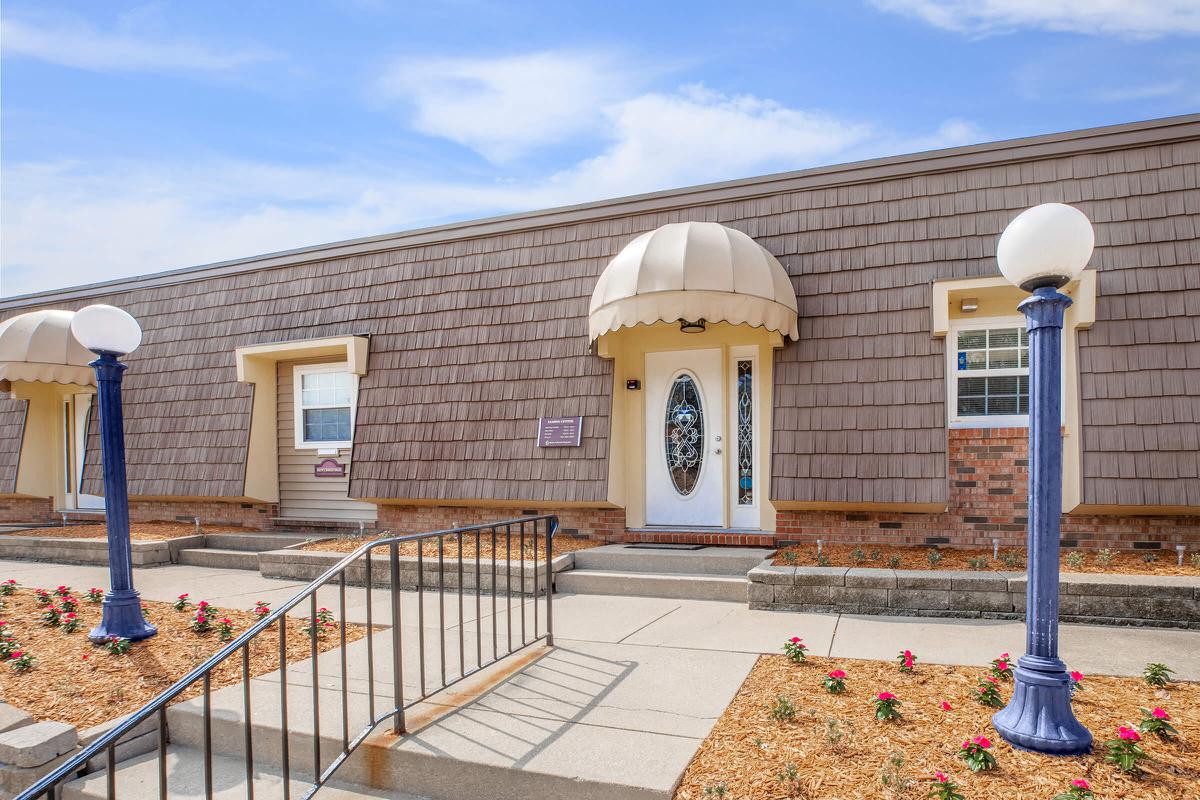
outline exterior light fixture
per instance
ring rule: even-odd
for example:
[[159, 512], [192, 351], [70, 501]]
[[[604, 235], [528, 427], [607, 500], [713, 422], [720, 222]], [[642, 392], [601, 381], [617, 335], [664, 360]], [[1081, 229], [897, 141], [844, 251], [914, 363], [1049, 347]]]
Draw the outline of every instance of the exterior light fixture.
[[962, 298], [960, 305], [961, 312], [966, 313], [975, 312], [978, 308], [978, 298]]
[[702, 318], [695, 321], [680, 320], [680, 328], [681, 332], [693, 334], [704, 332], [706, 325], [706, 321]]
[[157, 634], [156, 627], [145, 620], [138, 595], [133, 586], [121, 389], [123, 373], [128, 367], [117, 359], [134, 351], [141, 344], [142, 332], [136, 320], [124, 310], [109, 305], [91, 305], [76, 313], [71, 324], [72, 336], [99, 357], [90, 363], [96, 373], [101, 443], [102, 450], [110, 587], [103, 601], [101, 622], [89, 632], [89, 640], [99, 643], [114, 636], [136, 642]]
[[1091, 751], [1092, 735], [1075, 717], [1071, 707], [1071, 682], [1064, 663], [1058, 656], [1060, 592], [1060, 518], [1062, 507], [1061, 336], [1065, 312], [1073, 301], [1057, 290], [1082, 273], [1095, 244], [1091, 224], [1082, 212], [1061, 203], [1048, 203], [1024, 211], [1011, 222], [1000, 237], [996, 253], [1000, 271], [1012, 283], [1033, 294], [1018, 305], [1026, 318], [1029, 343], [1029, 429], [1028, 564], [1026, 610], [1026, 652], [1017, 662], [1011, 701], [991, 718], [995, 728], [1013, 747], [1053, 755], [1077, 755]]

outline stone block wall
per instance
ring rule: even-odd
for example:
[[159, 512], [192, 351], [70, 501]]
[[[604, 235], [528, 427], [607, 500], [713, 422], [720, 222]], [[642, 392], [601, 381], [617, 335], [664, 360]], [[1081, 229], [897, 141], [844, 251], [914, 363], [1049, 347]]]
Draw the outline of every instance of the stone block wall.
[[[749, 598], [752, 609], [831, 612], [875, 615], [1018, 619], [1025, 615], [1026, 575], [1018, 572], [901, 570], [868, 568], [771, 566], [769, 560], [750, 572]], [[1073, 574], [1060, 576], [1060, 616], [1066, 622], [1200, 629], [1200, 577]]]
[[[953, 429], [948, 432], [948, 507], [944, 513], [794, 511], [780, 510], [777, 516], [777, 541], [812, 543], [819, 538], [826, 542], [854, 544], [937, 545], [991, 548], [993, 539], [999, 539], [1002, 547], [1025, 546], [1027, 515], [1027, 428], [997, 428], [989, 429]], [[1065, 514], [1062, 518], [1062, 540], [1066, 547], [1127, 549], [1152, 548], [1172, 549], [1177, 544], [1188, 544], [1189, 550], [1200, 549], [1200, 516], [1122, 516]]]
[[0, 523], [57, 522], [61, 521], [61, 516], [55, 513], [52, 500], [48, 498], [10, 497], [0, 498]]

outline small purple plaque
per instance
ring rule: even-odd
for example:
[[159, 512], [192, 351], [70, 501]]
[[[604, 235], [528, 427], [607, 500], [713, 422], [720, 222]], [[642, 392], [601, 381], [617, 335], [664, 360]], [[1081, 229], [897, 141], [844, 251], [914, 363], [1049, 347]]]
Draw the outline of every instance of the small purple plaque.
[[314, 475], [317, 477], [345, 477], [346, 471], [346, 465], [333, 458], [327, 458], [314, 465]]
[[582, 416], [575, 417], [555, 417], [551, 418], [543, 417], [539, 418], [538, 433], [538, 447], [575, 447], [581, 445]]

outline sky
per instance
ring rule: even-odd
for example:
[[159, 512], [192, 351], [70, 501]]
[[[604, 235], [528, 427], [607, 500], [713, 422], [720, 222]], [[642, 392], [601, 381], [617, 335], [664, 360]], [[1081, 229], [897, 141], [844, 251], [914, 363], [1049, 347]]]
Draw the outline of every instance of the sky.
[[736, 3], [571, 0], [557, 3], [411, 2], [74, 2], [6, 0], [0, 13], [0, 296], [10, 296], [448, 222], [889, 155], [1200, 111], [1200, 2], [1193, 0], [847, 0]]

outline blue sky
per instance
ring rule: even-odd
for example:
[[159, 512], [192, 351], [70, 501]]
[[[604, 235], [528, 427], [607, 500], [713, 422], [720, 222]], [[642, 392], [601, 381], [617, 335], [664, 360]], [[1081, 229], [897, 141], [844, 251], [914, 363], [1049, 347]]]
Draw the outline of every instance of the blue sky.
[[1194, 112], [1200, 107], [1200, 5], [1194, 0], [836, 0], [828, 2], [586, 2], [503, 4], [469, 2], [106, 3], [5, 0], [0, 31], [0, 191], [0, 294], [7, 296], [414, 227], [884, 155]]

